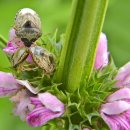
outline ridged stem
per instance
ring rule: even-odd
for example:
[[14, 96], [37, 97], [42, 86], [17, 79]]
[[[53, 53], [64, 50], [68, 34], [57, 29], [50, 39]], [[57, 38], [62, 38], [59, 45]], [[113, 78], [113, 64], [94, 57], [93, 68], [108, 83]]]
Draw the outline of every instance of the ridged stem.
[[73, 8], [71, 17], [67, 28], [65, 42], [63, 46], [63, 47], [60, 60], [59, 67], [56, 74], [56, 81], [59, 82], [63, 83], [63, 89], [70, 92], [74, 92], [79, 86], [83, 84], [84, 81], [90, 77], [93, 68], [95, 56], [95, 53], [100, 33], [101, 33], [102, 28], [105, 15], [108, 3], [108, 0], [73, 0]]

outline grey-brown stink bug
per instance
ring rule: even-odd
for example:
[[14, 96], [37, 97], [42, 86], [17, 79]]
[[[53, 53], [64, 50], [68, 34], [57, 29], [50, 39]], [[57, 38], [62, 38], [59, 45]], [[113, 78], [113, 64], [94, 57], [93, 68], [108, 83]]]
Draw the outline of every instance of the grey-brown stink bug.
[[16, 32], [16, 35], [24, 42], [25, 46], [29, 47], [42, 35], [41, 22], [41, 21], [37, 13], [31, 9], [27, 8], [23, 8], [25, 9], [21, 9], [16, 15], [14, 23], [14, 28]]
[[28, 56], [30, 54], [34, 62], [37, 66], [45, 71], [45, 74], [49, 75], [52, 74], [52, 73], [55, 69], [55, 64], [54, 55], [45, 49], [39, 46], [35, 46], [28, 48], [26, 47], [18, 49], [16, 53], [13, 55], [12, 62], [14, 67], [16, 67], [25, 61], [25, 60]]
[[35, 47], [31, 47], [30, 46], [29, 51], [32, 57], [34, 62], [41, 68], [45, 70], [46, 74], [50, 74], [54, 71], [55, 67], [55, 64], [54, 55], [46, 50], [47, 49], [42, 48], [39, 46], [33, 46]]
[[[55, 69], [55, 60], [54, 55], [45, 49], [33, 43], [42, 35], [41, 26], [41, 22], [39, 17], [37, 13], [31, 9], [27, 8], [24, 8], [17, 13], [14, 24], [14, 28], [16, 36], [21, 39], [21, 40], [25, 46], [19, 47], [15, 53], [13, 54], [12, 59], [12, 63], [14, 67], [17, 67], [25, 61], [30, 54], [35, 64], [39, 67], [45, 71], [45, 74], [50, 75]], [[33, 44], [35, 45], [32, 45]]]

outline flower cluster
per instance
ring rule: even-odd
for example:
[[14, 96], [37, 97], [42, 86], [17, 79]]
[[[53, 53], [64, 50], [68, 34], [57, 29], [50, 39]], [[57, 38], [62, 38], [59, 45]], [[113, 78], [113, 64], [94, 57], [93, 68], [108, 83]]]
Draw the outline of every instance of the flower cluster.
[[107, 103], [101, 105], [101, 109], [100, 110], [101, 116], [103, 119], [108, 125], [111, 130], [130, 130], [130, 90], [129, 85], [130, 79], [129, 81], [130, 71], [130, 63], [127, 63], [126, 65], [120, 68], [117, 75], [115, 79], [117, 80], [116, 85], [117, 89], [118, 88], [120, 89], [118, 90], [109, 96], [107, 97], [106, 101]]
[[[101, 105], [100, 112], [100, 114], [102, 118], [106, 123], [109, 126], [110, 130], [130, 130], [130, 62], [128, 63], [119, 69], [117, 74], [115, 78], [116, 82], [115, 84], [115, 88], [120, 89], [110, 95], [106, 98], [106, 103]], [[99, 40], [98, 48], [96, 56], [95, 65], [95, 69], [98, 69], [107, 65], [108, 63], [108, 57], [107, 46], [107, 42], [106, 38], [104, 34], [101, 34], [100, 41]]]
[[11, 103], [12, 101], [15, 105], [14, 111], [13, 111], [15, 115], [19, 115], [21, 119], [21, 120], [25, 121], [26, 120], [30, 126], [34, 127], [43, 125], [44, 124], [48, 121], [55, 118], [60, 117], [64, 112], [64, 105], [58, 98], [51, 94], [47, 92], [42, 93], [38, 93], [38, 90], [32, 86], [31, 85], [28, 81], [24, 80], [20, 80], [16, 79], [15, 78], [12, 74], [8, 73], [0, 72], [0, 83], [1, 81], [0, 88], [0, 97], [2, 97], [6, 96], [10, 97]]
[[[67, 104], [68, 99], [63, 103], [55, 96], [53, 95], [45, 89], [44, 91], [40, 91], [37, 86], [35, 87], [27, 80], [20, 80], [18, 79], [10, 73], [0, 72], [0, 97], [3, 97], [8, 96], [11, 102], [13, 102], [15, 105], [13, 112], [15, 116], [16, 115], [20, 116], [21, 120], [26, 121], [30, 126], [34, 127], [41, 126], [45, 124], [49, 121], [53, 119], [61, 117], [65, 112], [65, 107], [64, 103], [65, 104], [67, 109], [70, 104]], [[101, 117], [111, 130], [130, 130], [130, 62], [124, 66], [119, 69], [118, 72], [114, 78], [115, 81], [114, 86], [115, 89], [111, 92], [111, 90], [106, 96], [105, 102], [103, 102], [100, 105], [99, 113]], [[96, 54], [94, 66], [93, 72], [94, 71], [102, 72], [109, 64], [109, 53], [107, 47], [107, 39], [105, 34], [101, 33], [98, 44]], [[7, 46], [4, 50], [4, 52], [5, 52], [11, 56], [19, 50], [19, 49], [24, 47], [24, 45], [22, 41], [15, 35], [15, 30], [11, 28], [9, 39], [9, 43], [8, 41]], [[83, 130], [89, 130], [91, 129], [91, 125], [84, 125], [80, 127]], [[33, 62], [32, 57], [29, 55], [27, 59], [27, 62], [32, 64]], [[71, 112], [72, 111], [68, 109], [67, 112]], [[86, 95], [82, 95], [82, 97], [87, 96], [87, 93]], [[85, 107], [85, 111], [87, 111], [87, 108]], [[64, 95], [68, 95], [65, 92]], [[65, 120], [69, 118], [64, 118]], [[73, 115], [73, 111], [72, 114], [68, 113]], [[69, 99], [70, 101], [70, 96]], [[86, 100], [85, 103], [87, 102]]]
[[[100, 114], [102, 118], [106, 123], [109, 126], [110, 130], [130, 130], [130, 87], [130, 62], [128, 63], [119, 69], [117, 74], [115, 78], [116, 82], [115, 84], [115, 88], [120, 89], [110, 95], [106, 98], [106, 103], [102, 104], [100, 108]], [[107, 50], [107, 40], [105, 34], [102, 33], [100, 37], [99, 43], [98, 44], [96, 56], [95, 63], [95, 69], [101, 69], [106, 66], [108, 65], [108, 56], [109, 54]], [[87, 129], [89, 128], [85, 128], [83, 129]]]
[[[0, 97], [3, 97], [8, 96], [11, 102], [13, 102], [15, 107], [13, 111], [14, 115], [16, 115], [20, 116], [21, 120], [26, 121], [29, 125], [33, 127], [40, 126], [44, 125], [46, 123], [50, 120], [60, 117], [64, 112], [64, 104], [55, 96], [48, 92], [41, 92], [36, 88], [31, 85], [28, 80], [21, 80], [17, 79], [10, 73], [0, 72]], [[13, 29], [11, 29], [9, 37], [9, 42], [7, 43], [7, 47], [4, 49], [3, 49], [7, 54], [12, 55], [19, 49], [23, 47], [24, 47], [24, 45], [22, 41], [15, 35], [15, 30]], [[29, 56], [28, 55], [27, 61], [30, 63], [32, 63], [32, 58]]]

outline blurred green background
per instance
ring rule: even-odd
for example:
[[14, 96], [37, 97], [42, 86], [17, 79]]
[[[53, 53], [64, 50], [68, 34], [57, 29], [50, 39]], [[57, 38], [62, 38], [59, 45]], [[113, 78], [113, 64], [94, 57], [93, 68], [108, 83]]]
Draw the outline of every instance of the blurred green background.
[[[43, 33], [45, 34], [54, 32], [57, 27], [58, 29], [60, 34], [65, 32], [67, 23], [69, 19], [69, 17], [71, 13], [71, 4], [72, 0], [20, 0], [0, 0], [0, 34], [4, 36], [7, 40], [8, 38], [8, 34], [9, 30], [13, 24], [15, 15], [18, 10], [22, 8], [28, 7], [34, 9], [40, 16], [42, 21], [43, 29]], [[129, 55], [130, 49], [130, 14], [129, 16], [130, 8], [130, 0], [110, 0], [104, 25], [103, 30], [107, 35], [108, 41], [109, 50], [113, 57], [117, 66], [119, 67], [121, 66], [130, 60], [130, 53]], [[0, 99], [0, 130], [39, 130], [42, 128], [31, 128], [25, 123], [20, 121], [19, 117], [14, 117], [11, 112], [12, 112], [12, 105], [9, 101], [8, 99]], [[8, 60], [0, 48], [0, 68], [8, 67]]]

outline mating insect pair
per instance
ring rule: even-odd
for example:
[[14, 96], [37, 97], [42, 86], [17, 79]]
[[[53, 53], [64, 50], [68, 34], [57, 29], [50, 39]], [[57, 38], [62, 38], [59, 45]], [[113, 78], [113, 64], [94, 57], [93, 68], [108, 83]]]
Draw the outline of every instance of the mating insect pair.
[[33, 60], [36, 65], [44, 70], [46, 74], [51, 74], [55, 69], [55, 64], [54, 55], [50, 53], [50, 52], [43, 48], [34, 44], [37, 39], [42, 35], [41, 26], [41, 22], [39, 17], [37, 13], [31, 9], [27, 8], [23, 8], [25, 9], [20, 10], [17, 14], [15, 18], [14, 27], [15, 33], [18, 38], [20, 38], [24, 45], [24, 47], [20, 47], [16, 52], [16, 53], [13, 54], [12, 59], [13, 66], [16, 67], [18, 66], [25, 61], [30, 54]]

